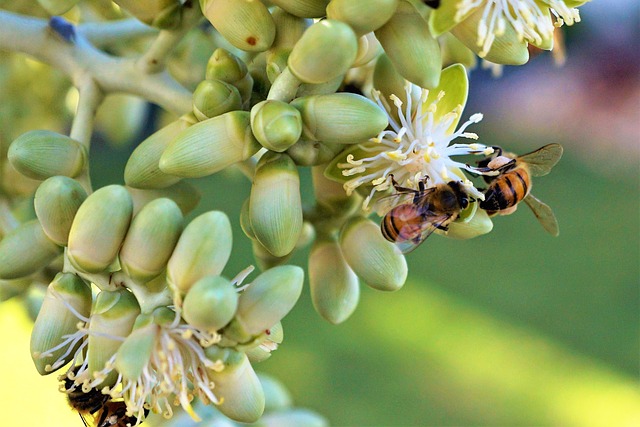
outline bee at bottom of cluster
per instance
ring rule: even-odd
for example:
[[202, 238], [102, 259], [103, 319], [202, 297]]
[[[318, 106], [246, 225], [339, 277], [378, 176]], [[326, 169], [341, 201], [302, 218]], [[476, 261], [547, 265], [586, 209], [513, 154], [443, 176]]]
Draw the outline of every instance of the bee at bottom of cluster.
[[458, 181], [438, 184], [432, 187], [426, 188], [426, 183], [429, 177], [425, 176], [419, 183], [419, 189], [417, 190], [400, 186], [391, 175], [391, 177], [396, 193], [381, 199], [377, 202], [378, 210], [388, 210], [381, 223], [381, 232], [386, 239], [396, 244], [403, 253], [407, 253], [413, 250], [436, 230], [447, 231], [450, 223], [456, 220], [462, 211], [474, 200], [463, 189], [462, 183]]
[[127, 410], [126, 405], [123, 401], [116, 401], [96, 388], [92, 388], [87, 391], [83, 391], [81, 385], [76, 385], [72, 379], [67, 376], [64, 377], [64, 391], [67, 395], [67, 399], [69, 404], [74, 410], [78, 412], [85, 427], [131, 427], [139, 424], [137, 418], [126, 414]]

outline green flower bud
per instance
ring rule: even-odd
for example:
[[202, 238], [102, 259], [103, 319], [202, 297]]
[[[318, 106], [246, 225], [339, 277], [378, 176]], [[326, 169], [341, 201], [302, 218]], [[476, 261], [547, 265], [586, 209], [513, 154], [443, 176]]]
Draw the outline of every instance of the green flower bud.
[[219, 330], [229, 323], [235, 314], [238, 304], [238, 292], [231, 282], [223, 277], [219, 276], [206, 276], [194, 283], [185, 296], [183, 303], [182, 316], [189, 324], [201, 329], [212, 331]]
[[461, 64], [468, 69], [472, 69], [476, 67], [477, 62], [477, 58], [475, 54], [461, 42], [449, 32], [440, 35], [439, 39], [441, 46], [441, 50], [443, 61], [443, 69], [454, 64]]
[[340, 234], [340, 245], [344, 258], [357, 275], [372, 288], [385, 291], [393, 291], [402, 287], [406, 279], [408, 270], [405, 258], [397, 247], [382, 236], [379, 226], [372, 221], [362, 217], [355, 217], [344, 225]]
[[274, 41], [276, 29], [275, 24], [268, 10], [260, 0], [199, 0], [204, 15], [226, 40], [239, 49], [252, 52], [261, 52], [267, 50]]
[[476, 237], [490, 232], [494, 225], [485, 210], [477, 209], [474, 215], [467, 221], [455, 221], [450, 224], [448, 232], [445, 235], [452, 238], [459, 239], [467, 239]]
[[301, 139], [287, 150], [287, 153], [297, 165], [304, 166], [312, 166], [325, 164], [333, 159], [339, 153], [344, 149], [344, 145], [327, 143], [305, 139]]
[[169, 174], [185, 177], [200, 177], [212, 174], [240, 161], [247, 159], [256, 153], [261, 147], [251, 132], [250, 119], [250, 113], [245, 111], [232, 111], [216, 117], [202, 121], [181, 132], [178, 136], [167, 148], [162, 155], [159, 165], [162, 171]]
[[89, 273], [97, 273], [106, 269], [115, 259], [129, 227], [133, 210], [133, 204], [130, 194], [123, 186], [115, 185], [110, 185], [99, 189], [88, 197], [78, 210], [72, 224], [69, 234], [67, 256], [74, 266]]
[[29, 178], [16, 170], [7, 159], [2, 160], [0, 163], [0, 173], [1, 171], [0, 183], [3, 192], [11, 196], [23, 196], [30, 197], [39, 185], [41, 181]]
[[169, 124], [151, 135], [138, 145], [129, 158], [125, 167], [124, 178], [126, 184], [131, 187], [144, 189], [157, 188], [165, 188], [178, 182], [182, 178], [166, 174], [159, 169], [159, 162], [163, 152], [176, 137], [191, 124], [188, 120], [181, 118]]
[[79, 175], [83, 171], [86, 161], [86, 150], [80, 143], [64, 135], [45, 130], [34, 130], [23, 134], [13, 141], [9, 148], [7, 156], [13, 167], [27, 177], [39, 180], [43, 180], [56, 175], [62, 175], [72, 177]]
[[87, 197], [87, 193], [78, 181], [64, 176], [55, 176], [44, 181], [38, 188], [35, 194], [34, 203], [35, 211], [45, 234], [55, 243], [62, 246], [66, 246], [68, 241], [69, 232], [74, 218], [77, 211]]
[[324, 167], [321, 166], [312, 168], [312, 176], [315, 199], [317, 204], [331, 213], [332, 216], [339, 216], [343, 217], [351, 215], [357, 210], [361, 208], [362, 199], [355, 193], [350, 196], [347, 195], [342, 184], [324, 177]]
[[382, 53], [383, 50], [379, 42], [372, 31], [359, 37], [358, 42], [358, 51], [356, 59], [353, 65], [354, 67], [358, 67], [363, 66], [367, 64]]
[[297, 169], [291, 158], [284, 154], [268, 152], [260, 160], [257, 165], [250, 196], [250, 220], [254, 234], [260, 243], [272, 254], [278, 257], [285, 256], [293, 250], [300, 235], [302, 228], [303, 218], [300, 191], [300, 182]]
[[375, 31], [376, 36], [399, 73], [408, 80], [417, 85], [424, 88], [433, 88], [438, 85], [442, 63], [439, 44], [430, 32], [427, 23], [408, 1], [403, 0], [399, 2], [396, 12], [390, 20], [383, 26]]
[[240, 224], [241, 228], [246, 236], [252, 240], [256, 240], [256, 238], [251, 225], [250, 218], [250, 213], [249, 209], [250, 203], [250, 198], [247, 198], [243, 203], [240, 214]]
[[[116, 338], [126, 338], [131, 333], [134, 323], [140, 312], [140, 308], [136, 299], [127, 289], [122, 288], [115, 291], [101, 291], [97, 296], [91, 315], [91, 320], [89, 324], [88, 349], [88, 368], [90, 372], [95, 373], [104, 369], [106, 363], [116, 352], [120, 348], [122, 341]], [[110, 375], [102, 380], [101, 386], [112, 386], [117, 379], [117, 372], [112, 371]]]
[[38, 220], [32, 220], [21, 225], [3, 237], [0, 243], [0, 279], [9, 280], [24, 277], [36, 272], [46, 266], [62, 252], [62, 248], [50, 240], [47, 236]]
[[252, 251], [257, 264], [259, 269], [263, 271], [267, 270], [276, 266], [283, 264], [291, 258], [292, 253], [280, 257], [272, 255], [259, 241], [255, 240], [252, 243]]
[[298, 409], [281, 410], [265, 414], [254, 427], [328, 427], [329, 425], [325, 419], [313, 411], [298, 408]]
[[266, 71], [269, 82], [273, 83], [282, 72], [287, 68], [287, 64], [288, 60], [291, 50], [290, 48], [277, 48], [269, 51], [266, 57]]
[[393, 15], [398, 5], [398, 0], [331, 0], [326, 8], [327, 18], [331, 19], [335, 19], [349, 24], [359, 37], [369, 32], [376, 30], [386, 23]]
[[185, 228], [167, 265], [167, 281], [172, 288], [183, 294], [187, 292], [195, 282], [206, 276], [216, 276], [221, 273], [230, 256], [232, 245], [232, 232], [229, 220], [224, 212], [214, 211], [209, 211], [193, 219]]
[[74, 347], [63, 346], [52, 351], [51, 350], [64, 343], [67, 337], [78, 332], [78, 324], [80, 320], [70, 308], [81, 316], [88, 317], [91, 310], [92, 297], [90, 287], [79, 277], [71, 273], [58, 273], [47, 289], [44, 301], [34, 324], [31, 336], [30, 352], [36, 368], [41, 375], [46, 375], [62, 367], [72, 359], [81, 342], [79, 339], [74, 345], [72, 340], [67, 343]]
[[315, 95], [321, 95], [332, 94], [336, 92], [340, 87], [344, 79], [344, 75], [342, 74], [326, 82], [317, 84], [305, 83], [301, 84], [298, 89], [296, 95], [297, 97], [301, 97]]
[[54, 15], [62, 15], [68, 11], [76, 5], [80, 0], [38, 0], [38, 2], [49, 14]]
[[240, 296], [236, 319], [238, 323], [248, 334], [255, 335], [259, 334], [270, 328], [282, 319], [293, 308], [301, 293], [304, 275], [303, 271], [300, 267], [288, 265], [275, 267], [260, 274]]
[[196, 88], [193, 95], [193, 112], [197, 119], [201, 121], [223, 114], [227, 112], [241, 109], [242, 105], [242, 100], [238, 89], [234, 86], [220, 80], [203, 80]]
[[292, 398], [290, 394], [283, 384], [273, 377], [259, 372], [258, 377], [261, 383], [265, 396], [265, 412], [269, 413], [270, 412], [288, 409], [292, 406]]
[[358, 303], [360, 292], [358, 277], [345, 261], [337, 242], [320, 240], [314, 244], [309, 255], [309, 279], [311, 296], [314, 308], [324, 318], [334, 324], [342, 323], [353, 313]]
[[346, 73], [355, 60], [357, 52], [357, 37], [349, 26], [339, 21], [333, 20], [322, 20], [308, 28], [293, 48], [288, 60], [288, 66], [295, 77], [306, 83], [323, 83]]
[[272, 10], [272, 15], [276, 28], [276, 33], [274, 41], [272, 45], [272, 49], [277, 48], [282, 48], [291, 49], [301, 37], [305, 30], [309, 27], [312, 22], [311, 20], [301, 18], [289, 13], [283, 9], [277, 7]]
[[271, 355], [273, 350], [277, 349], [277, 345], [282, 343], [284, 336], [283, 329], [280, 321], [270, 328], [262, 335], [262, 339], [258, 338], [256, 345], [253, 347], [246, 349], [245, 352], [249, 359], [253, 363], [258, 363], [268, 359]]
[[132, 381], [136, 381], [141, 375], [151, 356], [157, 341], [159, 329], [158, 325], [152, 322], [153, 318], [151, 315], [142, 314], [135, 320], [134, 329], [122, 343], [117, 351], [115, 362], [115, 366], [118, 372], [126, 379]]
[[165, 268], [183, 229], [183, 216], [177, 204], [172, 200], [165, 198], [160, 198], [152, 201], [144, 206], [134, 218], [124, 240], [119, 256], [120, 264], [124, 272], [135, 280], [146, 282], [161, 273]]
[[306, 138], [327, 143], [354, 144], [362, 142], [376, 136], [388, 126], [387, 114], [370, 100], [362, 96], [350, 93], [336, 93], [327, 95], [319, 95], [297, 98], [291, 104], [301, 112], [303, 124], [303, 134]]
[[268, 100], [257, 104], [252, 108], [250, 117], [252, 131], [256, 139], [267, 149], [278, 152], [283, 152], [295, 143], [300, 138], [302, 131], [302, 121], [299, 110], [288, 104], [280, 101]]
[[32, 283], [31, 278], [20, 278], [22, 279], [6, 280], [0, 280], [0, 302], [6, 301], [16, 296], [24, 294], [28, 291]]
[[235, 351], [232, 356], [226, 357], [224, 369], [219, 372], [211, 370], [207, 373], [215, 385], [215, 396], [222, 401], [216, 408], [225, 415], [233, 420], [241, 422], [256, 422], [264, 412], [265, 398], [260, 382], [246, 355]]
[[271, 3], [279, 7], [293, 15], [304, 18], [319, 18], [326, 15], [325, 9], [330, 0], [270, 0]]
[[198, 189], [191, 183], [182, 181], [165, 188], [153, 190], [144, 190], [127, 187], [132, 197], [134, 205], [134, 215], [138, 213], [147, 203], [159, 198], [168, 198], [175, 202], [181, 210], [183, 215], [190, 213], [199, 203], [201, 195]]
[[40, 311], [45, 298], [46, 292], [49, 285], [41, 282], [33, 282], [29, 280], [30, 284], [23, 299], [23, 304], [30, 320], [34, 323]]
[[167, 29], [173, 28], [180, 23], [182, 12], [182, 2], [179, 0], [114, 0], [114, 2], [144, 23], [158, 28]]
[[241, 80], [248, 74], [248, 70], [246, 64], [236, 56], [223, 48], [218, 48], [212, 54], [208, 61], [206, 69], [206, 80], [219, 80], [233, 84]]

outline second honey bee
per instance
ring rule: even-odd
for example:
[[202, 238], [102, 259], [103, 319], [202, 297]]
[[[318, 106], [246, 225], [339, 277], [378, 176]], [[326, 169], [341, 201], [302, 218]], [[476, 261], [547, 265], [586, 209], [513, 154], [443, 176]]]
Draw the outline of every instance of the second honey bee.
[[66, 393], [69, 404], [73, 409], [79, 413], [85, 427], [93, 426], [98, 427], [127, 427], [139, 424], [137, 418], [126, 414], [127, 410], [126, 405], [123, 401], [113, 401], [109, 395], [103, 394], [100, 390], [93, 388], [87, 391], [83, 391], [81, 385], [76, 385], [72, 379], [67, 376], [63, 379], [64, 392]]
[[489, 183], [489, 187], [484, 191], [485, 199], [479, 203], [480, 208], [486, 210], [490, 216], [496, 214], [507, 215], [514, 212], [519, 202], [524, 201], [531, 209], [546, 231], [555, 236], [559, 234], [557, 221], [550, 207], [534, 197], [531, 193], [532, 182], [530, 177], [543, 176], [549, 173], [562, 156], [563, 150], [562, 146], [558, 144], [548, 144], [530, 153], [519, 156], [503, 153], [499, 147], [493, 147], [496, 151], [496, 156], [481, 162], [479, 169], [485, 172], [499, 172], [498, 176], [483, 176]]
[[447, 231], [450, 223], [457, 219], [461, 211], [465, 209], [472, 200], [463, 189], [461, 182], [453, 181], [426, 188], [427, 177], [420, 181], [418, 190], [399, 186], [392, 177], [392, 180], [396, 193], [381, 199], [378, 203], [378, 207], [384, 210], [384, 206], [391, 206], [381, 222], [381, 232], [386, 239], [396, 244], [403, 253], [407, 253], [413, 250], [436, 230]]

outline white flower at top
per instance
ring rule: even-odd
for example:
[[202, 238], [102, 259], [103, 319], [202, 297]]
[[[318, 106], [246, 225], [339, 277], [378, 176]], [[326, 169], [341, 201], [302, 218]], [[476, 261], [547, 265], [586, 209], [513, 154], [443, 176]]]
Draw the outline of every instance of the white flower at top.
[[346, 193], [351, 194], [357, 187], [364, 186], [370, 190], [362, 206], [366, 209], [376, 192], [387, 191], [392, 185], [392, 177], [402, 186], [417, 189], [418, 183], [428, 176], [427, 187], [451, 181], [461, 181], [470, 197], [483, 200], [483, 195], [464, 174], [462, 169], [476, 174], [480, 173], [476, 168], [456, 160], [456, 156], [473, 154], [487, 156], [493, 153], [493, 148], [475, 142], [465, 143], [462, 139], [475, 141], [479, 136], [465, 130], [472, 124], [479, 122], [483, 114], [474, 114], [455, 131], [461, 117], [467, 93], [467, 80], [464, 68], [457, 64], [443, 71], [440, 86], [430, 91], [409, 83], [405, 86], [406, 102], [402, 102], [398, 96], [390, 95], [393, 107], [375, 91], [374, 99], [388, 114], [390, 127], [371, 140], [347, 151], [344, 160], [335, 163], [346, 179], [343, 183]]

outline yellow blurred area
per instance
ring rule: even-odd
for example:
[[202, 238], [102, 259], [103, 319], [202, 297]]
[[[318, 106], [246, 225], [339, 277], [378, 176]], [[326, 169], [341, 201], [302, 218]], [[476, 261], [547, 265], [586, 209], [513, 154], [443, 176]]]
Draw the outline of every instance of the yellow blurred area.
[[70, 426], [82, 426], [82, 421], [77, 413], [67, 405], [65, 396], [58, 391], [58, 382], [56, 373], [43, 377], [38, 374], [29, 355], [29, 340], [32, 324], [21, 305], [13, 300], [0, 304], [0, 341], [4, 344], [0, 353], [0, 377], [3, 385], [0, 389], [0, 403], [1, 425], [5, 427]]

